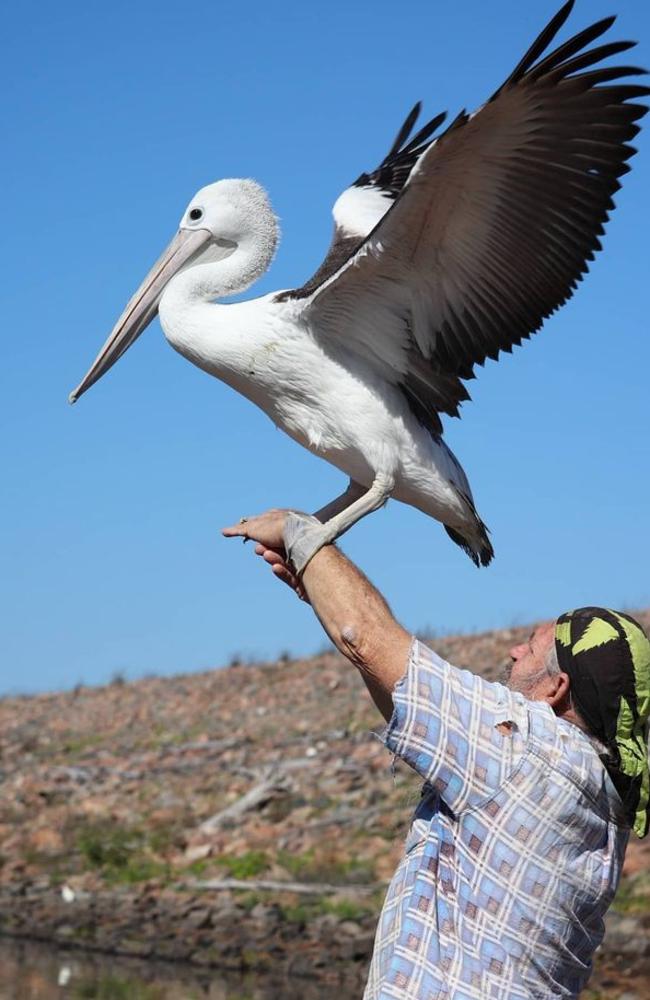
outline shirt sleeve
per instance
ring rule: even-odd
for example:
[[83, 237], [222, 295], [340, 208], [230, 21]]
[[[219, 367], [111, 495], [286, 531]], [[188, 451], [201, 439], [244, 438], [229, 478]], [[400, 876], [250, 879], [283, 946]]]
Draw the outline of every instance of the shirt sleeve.
[[[406, 672], [393, 691], [394, 712], [383, 737], [386, 746], [409, 765], [434, 788], [453, 812], [474, 806], [494, 793], [515, 767], [524, 750], [528, 734], [528, 716], [526, 699], [499, 683], [489, 682], [466, 670], [461, 670], [444, 661], [418, 640], [413, 640]], [[506, 732], [495, 727], [504, 722], [512, 724]]]

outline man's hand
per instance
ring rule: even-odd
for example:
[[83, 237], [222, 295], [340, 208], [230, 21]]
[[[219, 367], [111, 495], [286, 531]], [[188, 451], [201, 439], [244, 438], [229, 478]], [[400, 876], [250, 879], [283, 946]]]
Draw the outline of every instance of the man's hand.
[[242, 518], [238, 524], [223, 529], [222, 534], [227, 537], [241, 537], [245, 540], [254, 540], [266, 548], [284, 552], [284, 532], [287, 510], [272, 509], [260, 515]]
[[284, 550], [284, 532], [287, 510], [272, 509], [260, 515], [244, 518], [237, 524], [223, 529], [222, 534], [226, 537], [241, 537], [246, 541], [250, 539], [256, 541], [255, 552], [270, 565], [273, 573], [297, 593], [298, 597], [308, 603], [308, 599], [301, 583], [292, 571], [286, 560], [286, 554]]
[[387, 721], [391, 718], [393, 709], [392, 690], [404, 672], [411, 641], [410, 635], [396, 621], [384, 599], [355, 566], [334, 545], [327, 545], [315, 553], [306, 566], [301, 581], [296, 577], [287, 561], [284, 545], [285, 524], [288, 511], [275, 509], [258, 516], [242, 519], [239, 524], [223, 529], [224, 536], [255, 540], [255, 552], [270, 565], [274, 574], [294, 590], [301, 599], [309, 602], [331, 640], [343, 655], [359, 668], [372, 697]]

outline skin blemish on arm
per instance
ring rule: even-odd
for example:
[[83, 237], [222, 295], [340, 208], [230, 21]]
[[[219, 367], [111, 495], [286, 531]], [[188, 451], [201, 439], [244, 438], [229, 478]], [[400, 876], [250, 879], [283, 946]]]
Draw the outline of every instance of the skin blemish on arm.
[[344, 652], [357, 667], [361, 667], [362, 663], [361, 653], [358, 645], [359, 641], [358, 630], [352, 625], [345, 625], [341, 627], [340, 636]]
[[362, 628], [360, 629], [354, 625], [348, 624], [342, 626], [340, 632], [340, 640], [343, 652], [353, 664], [364, 672], [368, 669], [369, 665], [368, 661], [369, 647], [367, 641], [366, 630]]
[[356, 641], [356, 632], [353, 626], [349, 625], [345, 625], [341, 630], [341, 637], [346, 644], [354, 645]]

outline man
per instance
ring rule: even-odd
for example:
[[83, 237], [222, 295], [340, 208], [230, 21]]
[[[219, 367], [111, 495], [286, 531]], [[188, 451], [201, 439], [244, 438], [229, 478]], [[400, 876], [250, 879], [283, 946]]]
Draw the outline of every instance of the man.
[[603, 935], [603, 917], [617, 888], [630, 828], [643, 837], [648, 831], [649, 782], [646, 723], [650, 712], [650, 644], [639, 625], [624, 614], [596, 608], [580, 609], [536, 629], [527, 642], [511, 649], [512, 666], [507, 688], [451, 666], [409, 635], [393, 617], [384, 599], [334, 545], [312, 552], [314, 518], [292, 512], [272, 511], [224, 530], [225, 536], [256, 540], [256, 552], [311, 605], [334, 644], [359, 669], [371, 695], [388, 724], [384, 738], [387, 747], [417, 771], [425, 782], [400, 863], [389, 888], [378, 926], [365, 1000], [468, 1000], [576, 997], [589, 977], [593, 954]]

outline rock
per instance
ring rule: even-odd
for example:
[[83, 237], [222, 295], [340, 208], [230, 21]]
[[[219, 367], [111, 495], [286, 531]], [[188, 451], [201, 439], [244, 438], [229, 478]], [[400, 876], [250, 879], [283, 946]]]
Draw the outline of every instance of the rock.
[[339, 919], [333, 914], [325, 914], [316, 918], [310, 925], [310, 931], [317, 937], [325, 933], [331, 934], [332, 931], [339, 926]]
[[639, 920], [631, 916], [624, 916], [612, 911], [607, 916], [605, 936], [601, 948], [609, 954], [615, 954], [641, 956], [650, 955], [650, 937], [641, 924]]
[[193, 907], [186, 915], [185, 922], [192, 928], [199, 930], [212, 926], [212, 909], [208, 907]]
[[349, 960], [358, 961], [362, 959], [369, 959], [372, 953], [374, 942], [374, 931], [370, 933], [362, 933], [353, 937], [345, 941], [340, 944], [340, 952], [342, 957]]
[[206, 844], [199, 844], [187, 847], [183, 855], [183, 859], [185, 863], [189, 864], [199, 860], [203, 860], [209, 856], [212, 850], [212, 845], [208, 843]]
[[363, 930], [357, 922], [346, 920], [340, 923], [337, 930], [338, 930], [337, 937], [341, 938], [357, 937], [361, 934], [363, 934]]
[[289, 974], [294, 976], [303, 977], [310, 977], [313, 973], [315, 967], [313, 957], [303, 954], [297, 954], [291, 961], [289, 967]]
[[145, 942], [137, 938], [122, 938], [119, 942], [119, 952], [123, 954], [132, 955], [142, 957], [148, 957], [152, 951], [152, 945]]
[[29, 838], [29, 845], [33, 851], [46, 855], [59, 855], [63, 850], [64, 842], [60, 832], [54, 828], [44, 827], [33, 831]]

